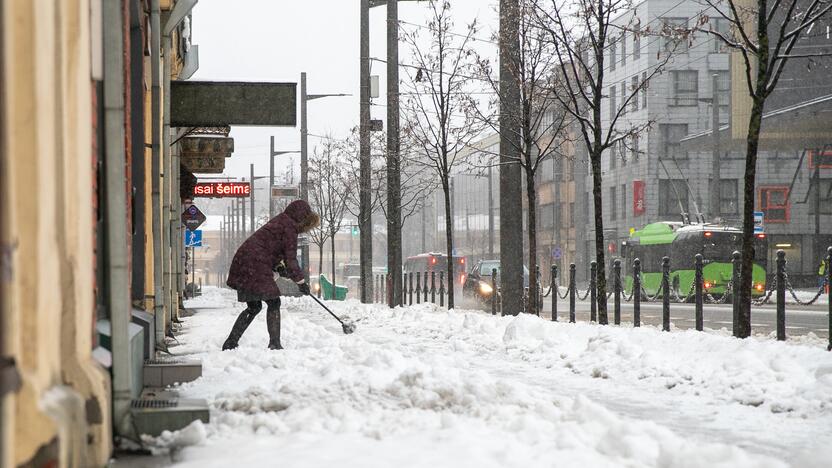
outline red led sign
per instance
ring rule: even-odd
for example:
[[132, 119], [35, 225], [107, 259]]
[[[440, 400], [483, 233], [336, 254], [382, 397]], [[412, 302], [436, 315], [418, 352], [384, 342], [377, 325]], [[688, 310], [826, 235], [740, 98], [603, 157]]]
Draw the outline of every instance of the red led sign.
[[249, 197], [251, 193], [251, 187], [249, 182], [211, 182], [207, 183], [196, 183], [194, 190], [194, 197], [221, 198], [238, 198]]

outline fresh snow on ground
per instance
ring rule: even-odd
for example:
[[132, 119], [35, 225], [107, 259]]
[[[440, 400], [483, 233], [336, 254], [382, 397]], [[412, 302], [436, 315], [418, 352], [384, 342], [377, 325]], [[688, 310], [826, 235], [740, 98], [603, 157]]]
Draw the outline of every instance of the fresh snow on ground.
[[538, 466], [591, 467], [619, 466], [646, 467], [826, 467], [832, 458], [832, 356], [819, 340], [781, 343], [762, 336], [740, 341], [720, 332], [675, 331], [667, 334], [652, 327], [640, 328], [554, 323], [530, 316], [495, 317], [479, 312], [449, 312], [427, 304], [391, 310], [379, 305], [362, 305], [353, 301], [328, 303], [336, 313], [356, 319], [357, 333], [343, 336], [340, 325], [309, 298], [283, 300], [283, 351], [268, 351], [264, 312], [257, 317], [235, 351], [221, 352], [220, 347], [240, 309], [232, 291], [208, 288], [203, 296], [186, 304], [198, 312], [188, 319], [175, 352], [203, 360], [203, 378], [177, 388], [183, 398], [206, 398], [211, 406], [211, 420], [150, 441], [158, 447], [174, 448], [173, 458], [180, 467], [274, 466], [285, 467], [534, 467]]

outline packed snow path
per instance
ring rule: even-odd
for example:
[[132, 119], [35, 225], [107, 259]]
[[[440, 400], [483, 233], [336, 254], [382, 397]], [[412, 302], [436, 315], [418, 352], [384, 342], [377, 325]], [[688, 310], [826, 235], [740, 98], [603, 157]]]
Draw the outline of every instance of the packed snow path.
[[723, 334], [688, 331], [664, 333], [655, 329], [555, 323], [529, 316], [495, 317], [478, 312], [449, 312], [427, 305], [390, 310], [383, 306], [329, 302], [336, 313], [358, 320], [356, 334], [343, 336], [340, 325], [309, 299], [284, 299], [283, 351], [266, 351], [265, 313], [259, 315], [234, 352], [218, 351], [240, 309], [232, 291], [208, 289], [205, 295], [187, 304], [198, 312], [188, 320], [175, 352], [203, 359], [204, 377], [178, 388], [183, 397], [207, 398], [211, 406], [211, 423], [159, 437], [154, 444], [175, 448], [173, 458], [181, 467], [269, 466], [290, 467], [415, 467], [650, 466], [677, 467], [712, 466], [827, 466], [832, 456], [832, 356], [819, 340], [784, 344], [763, 337], [739, 341]]

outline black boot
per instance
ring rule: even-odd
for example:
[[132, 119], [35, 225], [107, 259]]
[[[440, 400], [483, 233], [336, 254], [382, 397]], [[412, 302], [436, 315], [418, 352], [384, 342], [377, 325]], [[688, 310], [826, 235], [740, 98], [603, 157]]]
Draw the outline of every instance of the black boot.
[[269, 301], [267, 303], [268, 307], [266, 319], [267, 319], [267, 328], [269, 336], [269, 341], [268, 348], [274, 350], [279, 350], [283, 349], [280, 341], [281, 327], [280, 304], [279, 299], [275, 302]]
[[229, 350], [237, 348], [239, 339], [240, 339], [247, 328], [259, 312], [261, 305], [258, 303], [257, 307], [250, 306], [242, 312], [241, 312], [236, 320], [228, 337], [222, 346], [222, 350]]

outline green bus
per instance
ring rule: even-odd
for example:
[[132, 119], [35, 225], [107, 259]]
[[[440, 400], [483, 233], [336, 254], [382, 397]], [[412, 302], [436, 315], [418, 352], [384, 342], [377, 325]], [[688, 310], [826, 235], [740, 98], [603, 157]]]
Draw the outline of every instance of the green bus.
[[[652, 296], [658, 292], [661, 284], [662, 266], [662, 258], [666, 256], [670, 258], [670, 281], [671, 287], [679, 297], [685, 297], [692, 289], [695, 274], [694, 270], [695, 254], [703, 255], [703, 285], [706, 292], [718, 297], [724, 296], [728, 284], [732, 278], [732, 253], [741, 249], [742, 231], [738, 228], [712, 224], [684, 224], [677, 222], [657, 222], [646, 225], [643, 229], [632, 232], [629, 238], [622, 246], [624, 286], [628, 295], [632, 289], [632, 265], [635, 258], [641, 259], [642, 275], [642, 284], [646, 293]], [[766, 289], [767, 253], [768, 248], [766, 233], [756, 233], [755, 238], [755, 254], [752, 278], [752, 296], [762, 296]]]

